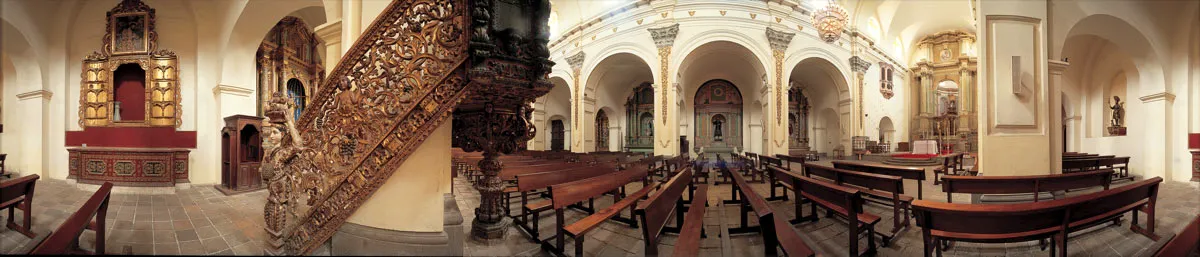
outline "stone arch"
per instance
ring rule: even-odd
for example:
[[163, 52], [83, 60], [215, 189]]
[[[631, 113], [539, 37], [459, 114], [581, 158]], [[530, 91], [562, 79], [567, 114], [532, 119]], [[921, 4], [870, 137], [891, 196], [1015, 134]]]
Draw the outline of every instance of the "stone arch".
[[[635, 52], [628, 52], [626, 48], [612, 48], [612, 55], [603, 55], [599, 58], [595, 58], [594, 62], [581, 80], [581, 95], [575, 96], [581, 100], [578, 107], [580, 114], [589, 118], [594, 116], [600, 108], [607, 107], [615, 109], [608, 113], [610, 122], [624, 121], [627, 115], [625, 106], [627, 98], [632, 95], [635, 88], [643, 84], [655, 82], [654, 69], [649, 62], [652, 59], [646, 59]], [[594, 149], [596, 129], [590, 125], [593, 121], [580, 118], [579, 130], [583, 144], [581, 149]], [[654, 94], [659, 94], [659, 90], [653, 90]]]
[[1140, 30], [1123, 19], [1107, 14], [1094, 14], [1083, 18], [1072, 24], [1059, 52], [1065, 56], [1071, 46], [1070, 41], [1080, 36], [1094, 36], [1113, 43], [1122, 51], [1128, 54], [1136, 65], [1139, 75], [1139, 84], [1143, 85], [1141, 92], [1135, 93], [1139, 96], [1162, 92], [1169, 92], [1170, 88], [1166, 87], [1163, 70], [1156, 52], [1156, 45]]
[[[590, 77], [603, 62], [614, 56], [625, 54], [634, 55], [650, 68], [651, 74], [654, 79], [651, 83], [659, 84], [660, 69], [655, 68], [654, 64], [660, 64], [661, 60], [658, 62], [650, 62], [657, 59], [657, 50], [648, 48], [646, 46], [630, 42], [620, 42], [608, 46], [596, 53], [595, 58], [589, 56], [585, 59], [585, 63], [581, 69], [580, 77], [581, 81], [591, 81]], [[592, 88], [590, 83], [584, 83], [584, 90], [591, 91], [596, 91]]]
[[[827, 49], [820, 47], [805, 47], [790, 55], [785, 58], [783, 70], [784, 74], [788, 74], [783, 81], [787, 82], [792, 80], [791, 75], [795, 69], [801, 62], [812, 61], [817, 59], [821, 60], [835, 68], [837, 77], [841, 80], [835, 80], [838, 84], [838, 92], [850, 92], [849, 82], [851, 78], [849, 73], [850, 69], [847, 58], [840, 58], [835, 54]], [[848, 100], [849, 95], [841, 97]]]
[[[745, 42], [733, 41], [723, 38], [701, 37], [708, 40], [697, 40], [693, 42], [703, 42], [703, 45], [693, 46], [683, 45], [684, 55], [671, 62], [678, 62], [676, 70], [678, 77], [675, 82], [679, 84], [683, 104], [679, 111], [679, 126], [689, 128], [680, 132], [680, 136], [686, 136], [690, 142], [699, 142], [696, 127], [705, 125], [695, 119], [697, 107], [694, 97], [704, 84], [715, 79], [721, 79], [727, 81], [741, 93], [743, 103], [757, 102], [761, 104], [768, 100], [761, 99], [765, 84], [773, 84], [774, 79], [770, 75], [768, 66], [765, 66], [763, 56], [755, 52], [756, 45]], [[743, 106], [743, 118], [739, 124], [741, 131], [751, 131], [744, 134], [742, 140], [742, 147], [751, 151], [759, 151], [760, 146], [765, 150], [767, 144], [758, 145], [757, 142], [771, 139], [771, 133], [756, 133], [757, 126], [765, 126], [768, 109], [758, 106]], [[725, 37], [730, 38], [738, 34], [725, 33]], [[691, 146], [700, 146], [694, 143]], [[698, 149], [691, 147], [693, 151]]]
[[[249, 88], [255, 83], [252, 79], [256, 77], [253, 73], [256, 69], [254, 57], [259, 45], [270, 30], [280, 20], [289, 15], [302, 12], [307, 15], [299, 15], [310, 28], [325, 23], [325, 3], [320, 0], [296, 0], [292, 1], [249, 1], [240, 7], [232, 28], [228, 32], [227, 40], [221, 47], [223, 53], [220, 63], [222, 64], [219, 84], [236, 85]], [[346, 44], [353, 44], [353, 42], [342, 42]], [[326, 67], [327, 70], [334, 67]]]
[[773, 75], [773, 71], [766, 68], [771, 66], [768, 62], [773, 58], [770, 51], [761, 36], [750, 36], [742, 32], [725, 28], [707, 30], [692, 37], [681, 40], [677, 39], [672, 49], [670, 65], [674, 71], [678, 72], [682, 70], [685, 59], [692, 54], [692, 52], [701, 47], [710, 43], [723, 41], [736, 44], [750, 51], [758, 61], [759, 74]]

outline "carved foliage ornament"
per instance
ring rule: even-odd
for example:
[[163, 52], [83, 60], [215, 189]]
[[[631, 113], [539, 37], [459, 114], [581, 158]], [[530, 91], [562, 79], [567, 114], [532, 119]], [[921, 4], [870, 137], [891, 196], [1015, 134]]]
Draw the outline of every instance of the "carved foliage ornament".
[[653, 39], [658, 50], [661, 65], [660, 70], [661, 78], [659, 83], [661, 90], [661, 102], [663, 106], [660, 117], [664, 126], [667, 121], [667, 110], [669, 106], [667, 95], [668, 95], [669, 76], [668, 71], [669, 63], [669, 59], [674, 41], [678, 33], [679, 23], [664, 27], [648, 29]]
[[261, 170], [269, 191], [264, 214], [273, 252], [290, 255], [306, 255], [330, 238], [332, 234], [396, 169], [451, 112], [464, 95], [466, 87], [464, 64], [467, 58], [467, 26], [465, 1], [394, 1], [369, 28], [334, 70], [298, 120], [289, 112], [287, 100], [278, 92], [265, 109], [270, 125], [264, 127], [264, 146], [266, 161]]

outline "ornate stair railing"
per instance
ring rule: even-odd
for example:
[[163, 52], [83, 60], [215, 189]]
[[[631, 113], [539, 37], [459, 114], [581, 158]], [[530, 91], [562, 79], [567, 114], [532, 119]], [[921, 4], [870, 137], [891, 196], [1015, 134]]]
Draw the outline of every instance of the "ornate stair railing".
[[267, 161], [261, 171], [270, 191], [264, 213], [269, 240], [266, 253], [274, 255], [307, 255], [329, 239], [333, 234], [387, 179], [437, 127], [454, 114], [454, 141], [468, 151], [484, 151], [487, 158], [479, 163], [488, 177], [475, 186], [485, 195], [474, 227], [497, 227], [505, 223], [498, 215], [498, 191], [495, 174], [501, 166], [494, 156], [516, 150], [516, 143], [531, 138], [534, 132], [528, 120], [528, 103], [550, 90], [545, 78], [551, 64], [547, 59], [545, 22], [549, 9], [547, 0], [396, 0], [389, 5], [336, 66], [300, 117], [293, 117], [288, 100], [278, 93], [269, 102], [266, 112], [268, 124], [264, 130]]

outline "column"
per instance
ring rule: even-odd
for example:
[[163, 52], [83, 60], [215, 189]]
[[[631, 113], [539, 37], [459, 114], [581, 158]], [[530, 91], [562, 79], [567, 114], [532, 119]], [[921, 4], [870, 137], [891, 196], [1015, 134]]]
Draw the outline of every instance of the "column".
[[1069, 63], [1055, 60], [1048, 60], [1049, 84], [1056, 90], [1051, 92], [1051, 98], [1055, 99], [1057, 104], [1048, 106], [1047, 110], [1051, 116], [1052, 125], [1049, 129], [1050, 133], [1050, 160], [1050, 174], [1060, 174], [1062, 169], [1062, 153], [1066, 151], [1062, 143], [1063, 138], [1067, 136], [1062, 131], [1063, 122], [1065, 122], [1061, 109], [1062, 103], [1061, 94], [1057, 93], [1064, 83], [1062, 75], [1069, 66]]
[[979, 101], [979, 162], [981, 173], [988, 176], [1034, 175], [1052, 174], [1056, 163], [1061, 163], [1061, 152], [1055, 153], [1053, 147], [1056, 143], [1049, 131], [1060, 131], [1061, 121], [1059, 109], [1061, 98], [1057, 83], [1048, 83], [1047, 50], [1046, 33], [1048, 13], [1046, 0], [1024, 1], [977, 1], [980, 50], [979, 77], [986, 79], [979, 81], [976, 94]]
[[872, 64], [859, 56], [852, 56], [849, 60], [851, 64], [851, 68], [853, 72], [853, 90], [852, 94], [854, 106], [851, 115], [852, 136], [862, 136], [865, 134], [864, 121], [864, 115], [865, 113], [863, 103], [864, 99], [863, 95], [865, 79], [864, 78], [865, 74]]
[[20, 120], [17, 126], [10, 126], [10, 133], [18, 132], [22, 136], [17, 139], [16, 145], [20, 145], [20, 155], [14, 158], [16, 165], [9, 165], [9, 169], [18, 171], [22, 175], [37, 174], [45, 178], [65, 179], [67, 171], [61, 171], [62, 175], [50, 173], [48, 166], [49, 150], [47, 141], [50, 137], [47, 133], [50, 120], [50, 100], [53, 94], [51, 91], [39, 89], [16, 95], [21, 112], [18, 118], [9, 118], [13, 120]]
[[[343, 54], [342, 49], [342, 19], [337, 19], [318, 26], [314, 28], [315, 34], [324, 42], [326, 49], [324, 59], [323, 58], [326, 77], [330, 71], [332, 71], [340, 60]], [[349, 42], [349, 44], [353, 44], [353, 42]]]
[[678, 150], [678, 130], [679, 110], [675, 104], [677, 96], [675, 83], [669, 80], [673, 73], [670, 69], [670, 57], [674, 41], [678, 33], [679, 25], [676, 23], [662, 27], [648, 29], [655, 43], [659, 56], [660, 65], [659, 80], [654, 84], [655, 100], [654, 151], [656, 155], [674, 156], [680, 154]]
[[[1171, 177], [1171, 161], [1173, 157], [1173, 149], [1168, 147], [1168, 141], [1171, 135], [1170, 120], [1172, 116], [1172, 106], [1175, 98], [1174, 94], [1167, 92], [1156, 92], [1138, 98], [1143, 102], [1145, 123], [1137, 124], [1145, 129], [1144, 142], [1165, 142], [1156, 146], [1152, 144], [1145, 145], [1144, 156], [1149, 157], [1144, 160], [1144, 168], [1139, 172], [1144, 178], [1161, 177], [1166, 181], [1176, 180], [1185, 181], [1189, 178], [1175, 179]], [[1182, 145], [1187, 142], [1177, 142]]]
[[341, 46], [341, 54], [347, 52], [353, 46], [354, 42], [358, 39], [362, 32], [361, 20], [362, 18], [362, 0], [348, 0], [343, 2], [344, 6], [343, 11], [342, 26], [341, 42], [347, 42]]
[[784, 86], [783, 62], [785, 58], [785, 54], [788, 47], [795, 34], [773, 29], [774, 28], [768, 27], [765, 32], [772, 50], [772, 55], [774, 59], [774, 72], [775, 78], [773, 83], [767, 83], [762, 86], [771, 88], [773, 97], [769, 99], [770, 104], [769, 109], [766, 113], [774, 117], [767, 119], [766, 125], [769, 135], [763, 135], [768, 138], [769, 145], [764, 148], [764, 154], [770, 155], [779, 154], [788, 154], [789, 143], [788, 130], [788, 118], [786, 117], [789, 110], [788, 101], [787, 90]]
[[564, 142], [571, 144], [571, 152], [583, 152], [583, 138], [581, 116], [583, 116], [582, 99], [583, 101], [583, 90], [584, 86], [580, 83], [581, 71], [582, 66], [586, 58], [586, 54], [581, 51], [566, 58], [566, 59], [572, 70], [572, 83], [573, 89], [570, 102], [571, 108], [571, 131], [570, 142]]

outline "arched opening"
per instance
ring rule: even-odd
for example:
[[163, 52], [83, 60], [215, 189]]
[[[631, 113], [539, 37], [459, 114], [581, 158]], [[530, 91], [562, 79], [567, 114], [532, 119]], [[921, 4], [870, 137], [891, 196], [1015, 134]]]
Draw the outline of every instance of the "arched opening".
[[564, 151], [565, 149], [564, 145], [565, 137], [565, 127], [562, 119], [558, 119], [550, 121], [550, 151]]
[[[644, 112], [653, 112], [654, 106], [655, 87], [651, 84], [654, 79], [651, 68], [642, 57], [631, 53], [622, 52], [603, 57], [580, 82], [587, 81], [584, 85], [582, 107], [584, 114], [590, 116], [593, 111], [598, 113], [602, 110], [610, 110], [605, 113], [615, 126], [623, 127], [610, 134], [612, 148], [638, 152], [653, 152], [653, 140], [643, 135], [644, 128], [640, 127], [640, 114]], [[595, 140], [602, 131], [608, 129], [595, 126], [583, 126], [583, 137]], [[600, 149], [600, 141], [584, 144], [585, 149]]]
[[880, 120], [878, 129], [879, 133], [878, 138], [879, 139], [876, 145], [876, 149], [872, 150], [872, 152], [882, 153], [886, 153], [891, 151], [891, 146], [894, 141], [894, 136], [895, 130], [894, 125], [890, 117], [885, 116]]
[[572, 105], [571, 88], [562, 77], [551, 77], [549, 80], [553, 87], [550, 92], [536, 100], [534, 104], [534, 123], [539, 132], [535, 136], [533, 146], [540, 150], [547, 150], [551, 149], [551, 120], [562, 120], [565, 132], [563, 139], [565, 144], [562, 149], [571, 149], [571, 136], [569, 132], [574, 121], [572, 113]]
[[[850, 113], [852, 106], [849, 100], [849, 86], [842, 73], [830, 60], [819, 57], [809, 57], [798, 62], [789, 75], [789, 88], [798, 92], [789, 94], [789, 103], [793, 102], [797, 104], [796, 111], [803, 114], [802, 100], [809, 110], [809, 115], [797, 115], [805, 122], [800, 129], [807, 130], [799, 134], [809, 137], [799, 141], [809, 143], [810, 150], [803, 151], [803, 144], [798, 146], [794, 154], [806, 154], [814, 151], [831, 155], [833, 150], [843, 145], [849, 146], [850, 138], [840, 123], [842, 119], [841, 115]], [[823, 129], [818, 133], [817, 128]]]
[[[275, 24], [261, 42], [256, 53], [255, 64], [257, 68], [257, 98], [256, 111], [261, 117], [264, 106], [275, 92], [287, 90], [287, 95], [295, 99], [292, 88], [292, 84], [310, 85], [310, 90], [301, 90], [315, 92], [324, 78], [325, 72], [322, 60], [321, 53], [324, 46], [314, 32], [302, 19], [295, 16], [286, 16]], [[302, 110], [305, 104], [297, 102], [297, 110]], [[307, 12], [297, 11], [296, 16]], [[300, 112], [296, 111], [296, 117], [298, 120]]]
[[251, 125], [247, 125], [241, 129], [239, 138], [243, 141], [240, 142], [242, 155], [242, 162], [261, 162], [262, 158], [262, 140], [259, 132], [257, 128]]
[[[759, 98], [759, 94], [750, 92], [760, 92], [769, 82], [762, 61], [750, 46], [731, 41], [718, 40], [704, 43], [688, 52], [681, 61], [677, 80], [681, 88], [682, 107], [679, 111], [679, 117], [694, 117], [690, 119], [679, 119], [680, 134], [688, 139], [692, 157], [713, 153], [724, 153], [734, 151], [764, 153], [772, 145], [769, 141], [771, 132], [766, 130], [768, 123], [782, 122], [783, 116], [766, 118], [765, 105], [768, 101]], [[726, 123], [720, 124], [725, 128], [720, 142], [713, 140], [714, 125], [712, 119], [715, 114], [723, 114]], [[715, 93], [713, 85], [719, 84], [727, 98], [707, 105], [702, 101], [712, 101]], [[742, 103], [754, 103], [749, 107]], [[733, 99], [735, 92], [738, 99]]]
[[957, 113], [958, 106], [959, 88], [958, 83], [952, 80], [943, 80], [937, 84], [937, 115], [944, 115]]
[[695, 128], [693, 141], [698, 152], [709, 153], [733, 153], [742, 151], [742, 141], [744, 130], [741, 125], [744, 121], [742, 106], [742, 97], [736, 86], [728, 81], [720, 79], [715, 79], [704, 83], [696, 93], [694, 97], [695, 109], [694, 114]]
[[294, 104], [293, 108], [294, 112], [294, 118], [298, 120], [305, 108], [306, 100], [306, 94], [304, 86], [300, 80], [294, 78], [287, 81], [287, 93], [288, 97], [292, 100]]
[[146, 115], [145, 111], [146, 105], [146, 91], [145, 87], [146, 73], [139, 64], [133, 63], [127, 63], [119, 66], [113, 73], [114, 82], [115, 86], [113, 90], [113, 112], [114, 110], [113, 122], [120, 122], [125, 121], [132, 122], [140, 122], [145, 120]]
[[595, 151], [602, 152], [609, 151], [609, 133], [608, 129], [609, 123], [608, 116], [604, 109], [600, 109], [597, 113], [595, 121], [595, 130], [596, 134], [595, 141], [596, 147]]

